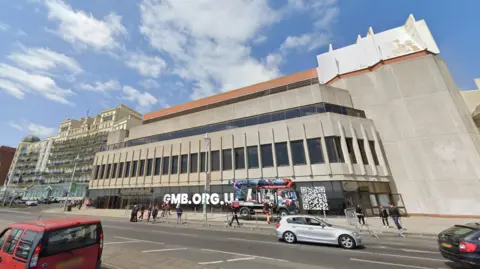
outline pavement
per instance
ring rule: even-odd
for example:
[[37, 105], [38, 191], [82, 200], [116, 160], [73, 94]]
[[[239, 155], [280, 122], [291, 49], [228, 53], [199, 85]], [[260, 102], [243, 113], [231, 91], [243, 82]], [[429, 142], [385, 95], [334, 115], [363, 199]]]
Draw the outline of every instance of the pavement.
[[[177, 225], [165, 223], [155, 224], [141, 222], [131, 223], [124, 218], [96, 216], [102, 220], [105, 237], [105, 245], [103, 259], [105, 263], [105, 269], [125, 269], [164, 268], [187, 269], [194, 268], [257, 269], [289, 268], [308, 269], [347, 268], [366, 269], [395, 268], [438, 269], [458, 268], [441, 257], [435, 240], [431, 238], [397, 237], [384, 237], [376, 238], [368, 236], [364, 237], [365, 248], [355, 250], [345, 250], [338, 247], [313, 244], [298, 244], [290, 245], [279, 241], [268, 232], [272, 229], [247, 231], [240, 229], [218, 229], [218, 227], [203, 227], [192, 225]], [[0, 226], [5, 227], [9, 223], [37, 219], [41, 211], [16, 210], [0, 210]], [[68, 214], [48, 213], [44, 212], [40, 218], [69, 218]]]
[[[422, 217], [406, 217], [401, 219], [401, 224], [406, 229], [403, 233], [407, 236], [421, 236], [434, 237], [447, 228], [456, 224], [463, 224], [478, 221], [474, 219], [458, 218], [444, 218]], [[51, 213], [66, 214], [71, 215], [98, 216], [118, 218], [129, 218], [130, 212], [126, 210], [104, 209], [85, 209], [79, 210], [74, 208], [72, 212], [63, 212], [62, 208], [54, 207], [44, 212]], [[367, 225], [359, 227], [360, 231], [364, 234], [369, 234], [373, 231], [380, 236], [398, 236], [398, 230], [394, 228], [393, 220], [389, 219], [391, 227], [387, 228], [383, 227], [381, 219], [377, 217], [366, 218]], [[271, 229], [273, 225], [267, 225], [264, 216], [255, 216], [250, 220], [242, 220], [242, 229], [260, 230]], [[207, 213], [208, 218], [207, 220], [208, 226], [219, 227], [225, 227], [229, 215], [226, 213]], [[187, 224], [194, 225], [205, 225], [201, 212], [184, 212], [182, 221]], [[345, 217], [327, 217], [326, 221], [332, 224], [343, 226], [351, 226]], [[172, 216], [167, 219], [162, 219], [162, 222], [177, 223], [173, 211]]]

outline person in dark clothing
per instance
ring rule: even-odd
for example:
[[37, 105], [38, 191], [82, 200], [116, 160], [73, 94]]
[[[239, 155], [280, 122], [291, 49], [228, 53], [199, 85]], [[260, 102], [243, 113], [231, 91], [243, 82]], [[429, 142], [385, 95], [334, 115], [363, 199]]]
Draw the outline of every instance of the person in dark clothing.
[[152, 204], [150, 204], [148, 208], [148, 215], [147, 222], [149, 222], [151, 217], [153, 208]]
[[362, 207], [358, 204], [356, 208], [356, 213], [358, 220], [361, 225], [365, 225], [365, 219]]
[[388, 218], [389, 216], [388, 210], [382, 206], [380, 206], [380, 216], [382, 220], [383, 226], [386, 228], [390, 227], [389, 224]]
[[236, 220], [238, 226], [240, 226], [239, 220], [238, 217], [238, 208], [239, 210], [238, 202], [234, 202], [234, 203], [230, 205], [232, 213], [232, 217], [230, 222], [229, 225], [230, 226], [232, 226], [233, 221]]
[[270, 224], [270, 205], [268, 200], [265, 200], [263, 207], [264, 214], [267, 216], [267, 224]]
[[132, 209], [131, 214], [130, 222], [136, 222], [137, 214], [137, 207], [135, 204]]
[[399, 210], [398, 207], [391, 205], [390, 206], [390, 215], [392, 218], [394, 222], [397, 227], [398, 230], [401, 231], [403, 230], [403, 228], [400, 223], [400, 217], [401, 215]]
[[139, 217], [139, 219], [143, 220], [143, 218], [145, 210], [145, 206], [142, 204], [140, 209], [140, 213], [141, 213]]
[[152, 222], [152, 223], [156, 223], [156, 219], [158, 214], [159, 209], [157, 204], [153, 209], [152, 214], [152, 219], [153, 217]]

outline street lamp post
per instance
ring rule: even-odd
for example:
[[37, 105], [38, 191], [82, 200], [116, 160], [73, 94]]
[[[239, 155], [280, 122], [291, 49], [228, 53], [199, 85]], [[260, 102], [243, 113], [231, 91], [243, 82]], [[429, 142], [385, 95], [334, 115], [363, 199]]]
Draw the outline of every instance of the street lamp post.
[[68, 202], [69, 201], [69, 197], [73, 186], [74, 181], [74, 177], [78, 160], [79, 160], [79, 156], [77, 154], [77, 156], [74, 160], [75, 163], [74, 166], [70, 182], [67, 194], [66, 200], [64, 206], [64, 211], [66, 211]]
[[207, 221], [207, 205], [206, 196], [209, 190], [209, 183], [210, 169], [209, 160], [210, 144], [211, 140], [208, 136], [208, 132], [206, 135], [205, 133], [204, 143], [205, 149], [205, 181], [203, 197], [202, 201], [203, 203], [203, 219], [206, 223]]

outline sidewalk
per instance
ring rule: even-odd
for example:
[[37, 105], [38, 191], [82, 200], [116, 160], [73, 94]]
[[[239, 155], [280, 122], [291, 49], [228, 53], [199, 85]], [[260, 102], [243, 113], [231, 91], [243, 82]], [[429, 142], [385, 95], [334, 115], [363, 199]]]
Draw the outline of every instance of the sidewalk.
[[[456, 224], [463, 224], [476, 221], [472, 219], [419, 217], [406, 217], [401, 219], [401, 223], [405, 229], [404, 235], [429, 236], [435, 236], [439, 233], [447, 228]], [[114, 209], [85, 209], [79, 210], [74, 208], [71, 212], [63, 212], [63, 208], [56, 208], [43, 211], [46, 213], [61, 213], [73, 215], [79, 215], [112, 217], [129, 219], [131, 211]], [[377, 234], [398, 235], [396, 228], [383, 228], [381, 219], [377, 217], [366, 218], [367, 224], [371, 230], [375, 231]], [[273, 229], [274, 225], [269, 225], [265, 223], [265, 216], [261, 215], [254, 215], [252, 220], [242, 220], [242, 227], [253, 229]], [[207, 213], [208, 226], [225, 226], [227, 221], [228, 213]], [[201, 212], [184, 212], [182, 218], [183, 222], [190, 224], [204, 225], [205, 223], [202, 219], [203, 216]], [[326, 221], [332, 224], [348, 227], [350, 226], [345, 217], [327, 217]], [[168, 218], [160, 220], [169, 223], [176, 223], [175, 212]], [[368, 229], [362, 226], [361, 233], [368, 233]], [[391, 227], [394, 227], [393, 220], [389, 219]]]

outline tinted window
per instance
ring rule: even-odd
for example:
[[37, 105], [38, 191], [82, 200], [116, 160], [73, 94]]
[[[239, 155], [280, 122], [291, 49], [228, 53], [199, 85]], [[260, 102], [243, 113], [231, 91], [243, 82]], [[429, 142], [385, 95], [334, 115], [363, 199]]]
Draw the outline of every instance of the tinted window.
[[235, 157], [235, 169], [245, 169], [245, 156], [244, 149], [243, 147], [241, 148], [236, 148], [234, 149]]
[[300, 117], [301, 113], [300, 114], [300, 109], [296, 108], [298, 109], [294, 109], [288, 110], [284, 113], [286, 114], [286, 119], [288, 119]]
[[0, 236], [0, 249], [1, 249], [4, 243], [6, 238], [9, 236], [11, 230], [9, 227], [8, 229], [4, 230]]
[[324, 163], [324, 159], [321, 142], [320, 138], [313, 138], [307, 140], [307, 143], [309, 154], [311, 164], [313, 164]]
[[220, 169], [220, 151], [211, 151], [211, 167], [212, 171], [219, 171]]
[[181, 157], [181, 161], [180, 172], [183, 173], [187, 173], [188, 169], [188, 155], [182, 155]]
[[162, 175], [168, 175], [170, 166], [170, 158], [168, 157], [164, 157], [163, 160], [162, 171]]
[[291, 141], [290, 144], [291, 149], [292, 159], [294, 165], [299, 165], [306, 164], [305, 150], [304, 147], [303, 140], [298, 140], [296, 141]]
[[97, 224], [93, 224], [89, 225], [84, 225], [55, 230], [50, 232], [46, 235], [46, 239], [47, 243], [45, 248], [43, 251], [42, 256], [48, 256], [53, 255], [64, 252], [67, 252], [71, 250], [86, 247], [97, 244], [98, 234], [97, 228]]
[[95, 175], [94, 179], [98, 179], [100, 168], [101, 167], [97, 165], [96, 167], [95, 165]]
[[259, 168], [258, 151], [258, 147], [256, 146], [249, 146], [248, 148], [247, 146], [248, 162], [248, 168]]
[[4, 252], [8, 254], [13, 254], [13, 252], [19, 240], [21, 235], [22, 235], [23, 231], [22, 229], [13, 229], [13, 230], [8, 237], [4, 246], [3, 251]]
[[274, 165], [273, 158], [272, 145], [270, 144], [260, 145], [261, 153], [262, 167], [273, 167]]
[[271, 122], [271, 118], [270, 114], [264, 114], [266, 115], [262, 115], [258, 116], [258, 120], [257, 118], [258, 124], [262, 124], [266, 123]]
[[132, 165], [131, 177], [136, 177], [137, 175], [138, 165], [138, 161], [134, 161], [133, 160]]
[[257, 117], [255, 116], [256, 117], [251, 117], [246, 119], [246, 126], [248, 126], [257, 125], [258, 123]]
[[275, 112], [271, 114], [271, 121], [279, 121], [284, 120], [286, 119], [285, 112], [283, 111], [279, 112]]
[[374, 162], [375, 165], [379, 165], [379, 162], [378, 157], [376, 151], [375, 142], [373, 141], [368, 141], [369, 143], [370, 148], [372, 153], [372, 155]]
[[316, 110], [315, 106], [309, 106], [301, 108], [301, 116], [307, 116], [311, 115], [316, 114]]
[[328, 156], [331, 163], [335, 163], [344, 162], [344, 159], [340, 142], [340, 137], [334, 136], [330, 136], [332, 137], [326, 137], [325, 140], [325, 144], [326, 142]]
[[111, 164], [108, 164], [107, 166], [107, 170], [105, 174], [104, 173], [104, 178], [110, 178]]
[[37, 237], [38, 235], [39, 237], [39, 232], [31, 231], [32, 230], [27, 230], [22, 237], [18, 245], [17, 249], [15, 253], [15, 256], [26, 260], [27, 259], [32, 249], [32, 247]]
[[150, 176], [152, 175], [152, 173], [153, 159], [148, 159], [147, 162], [147, 174], [145, 175]]
[[155, 158], [155, 162], [154, 175], [156, 176], [160, 175], [161, 165], [161, 158]]
[[196, 153], [192, 153], [190, 156], [190, 173], [197, 173], [198, 171], [198, 154]]
[[295, 224], [304, 224], [306, 225], [307, 223], [305, 219], [306, 218], [300, 217], [291, 217], [293, 218], [288, 218], [287, 221], [288, 223]]
[[124, 177], [130, 177], [130, 162], [126, 162], [125, 167], [125, 172]]
[[140, 160], [139, 175], [140, 176], [144, 176], [145, 166], [145, 160]]
[[120, 178], [124, 177], [123, 176], [123, 172], [124, 164], [123, 162], [119, 164], [118, 175], [117, 177]]
[[470, 227], [462, 226], [455, 226], [448, 229], [444, 232], [443, 233], [445, 234], [452, 235], [456, 237], [461, 237], [466, 236], [476, 231], [476, 230]]
[[275, 150], [276, 156], [277, 166], [288, 166], [289, 164], [288, 151], [287, 146], [287, 142], [284, 142], [280, 143], [275, 143]]
[[226, 150], [222, 150], [222, 170], [232, 170], [232, 150], [230, 149], [224, 149]]
[[101, 167], [101, 171], [102, 175], [101, 173], [102, 176], [101, 177], [102, 179], [105, 178], [106, 174], [106, 167], [107, 166], [103, 165]]
[[200, 155], [200, 172], [205, 172], [206, 170], [206, 154], [205, 152], [201, 152]]
[[117, 177], [117, 163], [113, 164], [112, 176], [110, 177], [115, 178]]
[[352, 138], [346, 138], [346, 141], [348, 153], [350, 157], [352, 163], [354, 164], [358, 163], [357, 162], [354, 150], [353, 143], [353, 142]]
[[173, 175], [178, 173], [178, 163], [179, 159], [178, 156], [172, 156], [172, 167], [171, 174]]
[[364, 141], [362, 139], [358, 139], [358, 144], [362, 158], [364, 164], [367, 165], [368, 165], [368, 160], [367, 155], [365, 149]]

